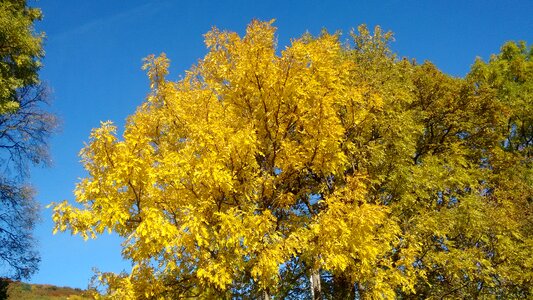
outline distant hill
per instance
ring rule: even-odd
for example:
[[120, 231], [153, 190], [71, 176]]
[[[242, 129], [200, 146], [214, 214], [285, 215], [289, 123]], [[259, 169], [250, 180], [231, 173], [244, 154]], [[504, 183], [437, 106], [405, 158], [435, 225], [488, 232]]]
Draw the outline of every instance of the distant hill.
[[20, 282], [0, 279], [0, 300], [8, 299], [11, 300], [79, 300], [92, 299], [87, 291], [76, 288], [65, 287], [61, 287], [45, 284], [31, 284]]

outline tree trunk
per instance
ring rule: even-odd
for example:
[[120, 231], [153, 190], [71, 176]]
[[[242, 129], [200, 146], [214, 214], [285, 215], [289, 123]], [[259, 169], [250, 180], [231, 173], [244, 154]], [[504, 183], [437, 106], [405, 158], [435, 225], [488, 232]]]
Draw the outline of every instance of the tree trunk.
[[269, 294], [268, 291], [264, 290], [266, 291], [263, 291], [263, 295], [262, 300], [269, 300], [271, 299]]
[[355, 284], [350, 281], [347, 277], [340, 275], [334, 276], [333, 283], [334, 299], [351, 299], [351, 300], [355, 299], [356, 291]]
[[314, 270], [311, 274], [310, 279], [311, 289], [312, 299], [315, 300], [321, 300], [322, 298], [321, 286], [320, 275], [318, 270]]

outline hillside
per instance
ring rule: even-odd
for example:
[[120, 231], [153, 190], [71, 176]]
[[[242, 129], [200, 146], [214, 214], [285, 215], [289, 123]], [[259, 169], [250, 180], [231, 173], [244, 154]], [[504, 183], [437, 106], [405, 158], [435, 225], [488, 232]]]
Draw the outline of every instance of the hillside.
[[65, 287], [61, 287], [45, 284], [31, 284], [20, 282], [10, 282], [0, 281], [0, 300], [6, 299], [19, 300], [77, 300], [92, 299], [89, 295], [87, 291], [76, 288]]

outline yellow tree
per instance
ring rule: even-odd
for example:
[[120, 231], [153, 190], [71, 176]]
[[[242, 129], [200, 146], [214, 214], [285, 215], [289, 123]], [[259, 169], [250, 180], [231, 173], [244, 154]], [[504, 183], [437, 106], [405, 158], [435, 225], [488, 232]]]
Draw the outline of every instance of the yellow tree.
[[[514, 162], [501, 158], [493, 161], [487, 151], [500, 149], [501, 104], [471, 80], [452, 79], [428, 63], [420, 66], [396, 58], [386, 46], [391, 36], [377, 28], [373, 35], [364, 27], [352, 35], [353, 43], [341, 44], [338, 35], [303, 36], [278, 53], [272, 24], [253, 20], [244, 37], [215, 29], [205, 35], [208, 54], [178, 82], [165, 80], [169, 62], [164, 55], [148, 58], [145, 65], [152, 87], [146, 102], [128, 119], [122, 138], [118, 138], [114, 124], [106, 122], [92, 132], [90, 143], [80, 152], [88, 175], [75, 189], [77, 207], [65, 202], [54, 205], [55, 229], [93, 238], [107, 230], [124, 236], [123, 255], [134, 264], [129, 274], [99, 273], [105, 296], [118, 299], [235, 298], [386, 298], [419, 296], [438, 297], [501, 292], [482, 288], [497, 280], [524, 286], [529, 279], [517, 279], [518, 272], [494, 269], [499, 262], [492, 259], [497, 251], [507, 257], [519, 250], [523, 258], [530, 253], [525, 242], [527, 222], [510, 213], [519, 208], [511, 200], [496, 206], [493, 185], [499, 185], [499, 176], [484, 164], [504, 164], [507, 171]], [[515, 239], [489, 240], [495, 234], [522, 234]], [[531, 265], [524, 259], [523, 269], [530, 273]], [[509, 268], [514, 259], [505, 262], [501, 268]]]

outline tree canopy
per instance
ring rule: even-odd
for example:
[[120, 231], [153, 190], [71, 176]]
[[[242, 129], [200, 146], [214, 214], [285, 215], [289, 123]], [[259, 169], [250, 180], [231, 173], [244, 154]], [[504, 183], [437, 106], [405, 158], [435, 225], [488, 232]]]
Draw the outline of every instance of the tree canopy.
[[16, 110], [19, 105], [17, 98], [17, 90], [24, 87], [38, 83], [38, 76], [37, 72], [41, 65], [41, 59], [44, 54], [42, 46], [44, 34], [35, 32], [33, 23], [41, 19], [41, 11], [36, 8], [32, 8], [27, 6], [26, 0], [8, 0], [0, 2], [0, 114]]
[[92, 132], [89, 143], [80, 153], [88, 175], [75, 187], [76, 205], [65, 202], [54, 204], [55, 229], [93, 238], [107, 230], [125, 237], [122, 254], [134, 265], [128, 274], [98, 273], [104, 296], [120, 299], [232, 298], [317, 299], [470, 297], [528, 297], [532, 292], [533, 247], [531, 205], [532, 79], [531, 50], [524, 44], [508, 43], [488, 63], [478, 60], [466, 78], [452, 78], [428, 62], [421, 64], [397, 57], [388, 46], [392, 36], [377, 27], [372, 34], [364, 25], [350, 34], [350, 40], [342, 43], [340, 34], [304, 35], [279, 52], [272, 22], [252, 21], [244, 36], [214, 29], [204, 36], [209, 52], [177, 82], [166, 80], [169, 62], [165, 55], [147, 57], [145, 65], [152, 86], [148, 98], [128, 120], [121, 139], [113, 122], [104, 122]]
[[43, 109], [43, 104], [47, 103], [48, 97], [47, 88], [39, 80], [38, 72], [43, 54], [42, 44], [43, 34], [35, 32], [33, 23], [40, 19], [41, 14], [39, 9], [28, 7], [26, 1], [18, 0], [0, 1], [0, 165], [2, 169], [0, 175], [0, 265], [1, 275], [14, 279], [29, 278], [37, 269], [40, 258], [36, 250], [32, 231], [39, 216], [39, 207], [33, 197], [34, 191], [25, 181], [29, 174], [29, 165], [42, 165], [48, 163], [47, 139], [56, 127], [56, 118]]

